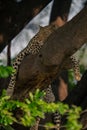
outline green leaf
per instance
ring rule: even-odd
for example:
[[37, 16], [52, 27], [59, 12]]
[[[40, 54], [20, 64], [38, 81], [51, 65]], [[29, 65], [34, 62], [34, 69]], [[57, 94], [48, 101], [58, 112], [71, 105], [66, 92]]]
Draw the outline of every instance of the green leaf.
[[10, 75], [16, 71], [11, 67], [9, 66], [2, 66], [1, 64], [0, 69], [0, 78], [6, 78]]

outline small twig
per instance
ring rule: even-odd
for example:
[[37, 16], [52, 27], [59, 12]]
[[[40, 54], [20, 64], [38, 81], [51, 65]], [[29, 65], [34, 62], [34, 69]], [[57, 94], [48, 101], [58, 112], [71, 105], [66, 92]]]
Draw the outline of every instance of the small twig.
[[85, 109], [85, 110], [81, 112], [81, 115], [85, 113], [86, 111], [87, 113], [87, 109]]
[[[39, 124], [40, 127], [53, 129], [55, 128], [56, 130], [56, 125], [52, 126], [50, 126]], [[65, 128], [65, 126], [60, 126], [59, 129], [61, 128]]]
[[56, 128], [56, 126], [50, 126], [39, 124], [40, 127], [53, 129], [54, 128]]
[[11, 42], [10, 42], [7, 47], [7, 65], [10, 66], [11, 64]]

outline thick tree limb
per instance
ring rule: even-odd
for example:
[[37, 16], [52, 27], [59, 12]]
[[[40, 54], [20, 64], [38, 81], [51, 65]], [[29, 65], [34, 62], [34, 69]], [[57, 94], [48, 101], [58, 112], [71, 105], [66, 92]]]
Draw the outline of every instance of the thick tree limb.
[[[60, 26], [64, 25], [67, 21], [69, 12], [71, 6], [72, 0], [66, 0], [68, 1], [63, 0], [59, 1], [60, 0], [54, 0], [51, 12], [50, 21], [50, 23], [53, 22], [60, 27]], [[53, 92], [55, 96], [55, 101], [59, 101], [59, 100], [61, 101], [65, 99], [68, 94], [68, 88], [67, 90], [68, 86], [68, 71], [63, 71], [52, 83], [51, 85]]]
[[13, 37], [17, 35], [29, 21], [41, 11], [51, 0], [46, 0], [42, 1], [38, 0], [37, 1], [31, 0], [22, 0], [21, 2], [17, 3], [16, 0], [10, 0], [8, 1], [4, 0], [0, 0], [0, 53], [6, 45], [11, 41]]
[[52, 5], [52, 10], [50, 20], [50, 22], [54, 21], [58, 18], [56, 17], [61, 17], [63, 21], [67, 21], [67, 19], [69, 12], [70, 6], [72, 2], [72, 0], [66, 0], [68, 1], [62, 0], [54, 0], [53, 7]]
[[30, 90], [32, 91], [37, 88], [40, 88], [47, 87], [57, 75], [58, 74], [61, 72], [64, 67], [64, 62], [77, 50], [87, 41], [87, 20], [87, 7], [85, 7], [75, 18], [60, 28], [51, 35], [46, 42], [42, 48], [39, 54], [35, 55], [30, 55], [24, 58], [24, 59], [20, 67], [17, 81], [15, 89], [14, 98], [16, 98], [21, 99], [28, 95], [28, 93]]

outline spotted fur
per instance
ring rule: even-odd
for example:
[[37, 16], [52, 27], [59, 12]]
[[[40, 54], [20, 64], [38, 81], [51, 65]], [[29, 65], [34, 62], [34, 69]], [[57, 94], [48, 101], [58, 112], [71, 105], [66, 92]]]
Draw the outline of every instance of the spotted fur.
[[57, 110], [53, 115], [53, 122], [55, 126], [55, 130], [60, 130], [61, 120], [61, 116], [59, 112]]
[[49, 85], [48, 88], [44, 89], [44, 91], [46, 94], [44, 97], [44, 101], [46, 101], [48, 103], [54, 102], [55, 101], [55, 97], [52, 91], [51, 85]]
[[75, 78], [78, 82], [81, 78], [80, 70], [79, 65], [79, 63], [74, 56], [71, 56], [70, 58], [71, 62], [72, 63], [70, 63], [73, 69], [75, 77]]

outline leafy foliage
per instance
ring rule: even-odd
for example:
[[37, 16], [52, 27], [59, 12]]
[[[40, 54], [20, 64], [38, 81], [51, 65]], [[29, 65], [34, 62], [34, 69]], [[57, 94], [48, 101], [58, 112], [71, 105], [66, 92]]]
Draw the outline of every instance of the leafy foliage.
[[[68, 116], [67, 117], [67, 125], [65, 126], [67, 129], [68, 130], [76, 130], [74, 129], [80, 130], [81, 126], [82, 125], [79, 125], [77, 120], [78, 120], [80, 112], [81, 112], [81, 109], [79, 107], [75, 107], [75, 106], [71, 108], [69, 108], [69, 106], [65, 104], [61, 103], [60, 102], [55, 104], [56, 103], [47, 103], [43, 100], [43, 96], [46, 94], [42, 91], [42, 92], [38, 89], [37, 89], [34, 94], [30, 93], [29, 94], [29, 98], [25, 99], [25, 101], [23, 102], [21, 102], [13, 100], [9, 100], [9, 96], [6, 96], [5, 90], [3, 93], [1, 97], [0, 98], [0, 124], [3, 126], [8, 126], [12, 124], [14, 122], [19, 123], [17, 124], [21, 124], [25, 126], [30, 126], [34, 125], [37, 116], [41, 118], [45, 118], [45, 113], [51, 113], [57, 111], [61, 112], [59, 113], [63, 115], [64, 115], [66, 112]], [[20, 118], [14, 117], [14, 115], [13, 111], [18, 109], [22, 111], [22, 114], [18, 117]], [[49, 124], [48, 126], [50, 127]]]
[[68, 120], [66, 124], [66, 126], [67, 130], [76, 130], [74, 129], [79, 130], [83, 127], [82, 126], [80, 123], [78, 126], [78, 120], [80, 117], [81, 108], [79, 107], [72, 106], [72, 109], [69, 110], [67, 118]]

